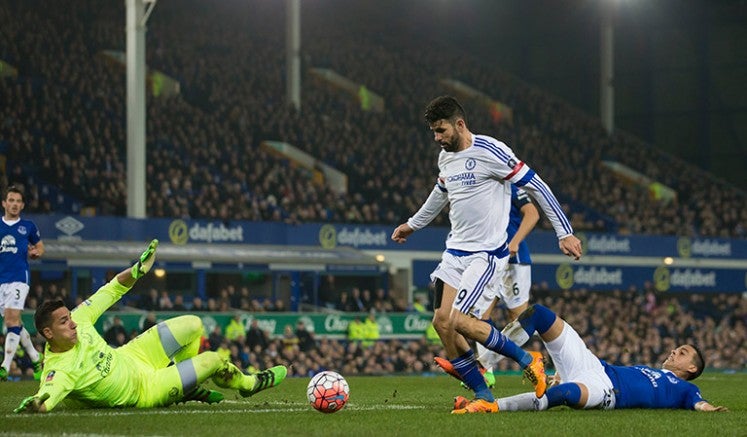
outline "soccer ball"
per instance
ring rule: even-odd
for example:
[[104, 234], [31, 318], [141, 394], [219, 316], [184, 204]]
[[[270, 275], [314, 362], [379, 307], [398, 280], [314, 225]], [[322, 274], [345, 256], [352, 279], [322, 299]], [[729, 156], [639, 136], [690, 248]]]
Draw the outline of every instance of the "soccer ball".
[[313, 376], [309, 382], [307, 388], [307, 397], [312, 406], [317, 410], [324, 413], [333, 413], [343, 408], [347, 402], [349, 397], [349, 385], [342, 375], [333, 371], [322, 371]]

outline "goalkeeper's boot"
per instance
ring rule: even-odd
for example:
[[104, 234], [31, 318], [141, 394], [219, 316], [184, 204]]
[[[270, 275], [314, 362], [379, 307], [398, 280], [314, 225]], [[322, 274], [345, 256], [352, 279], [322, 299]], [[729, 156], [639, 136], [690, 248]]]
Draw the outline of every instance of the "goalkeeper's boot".
[[452, 410], [451, 414], [461, 414], [484, 413], [494, 413], [498, 412], [498, 406], [497, 401], [488, 401], [484, 399], [475, 399], [467, 403], [467, 405], [462, 408]]
[[184, 403], [190, 401], [196, 401], [205, 403], [209, 404], [218, 403], [224, 400], [224, 395], [218, 391], [210, 390], [209, 390], [199, 386], [184, 394], [183, 398], [176, 403]]
[[524, 378], [528, 379], [534, 386], [535, 390], [535, 394], [537, 398], [541, 398], [544, 395], [547, 388], [547, 380], [544, 368], [543, 357], [541, 352], [531, 351], [527, 352], [532, 356], [533, 360], [524, 370]]
[[[461, 381], [464, 388], [468, 388], [462, 380], [461, 376], [454, 368], [452, 364], [449, 360], [439, 357], [435, 357], [434, 360], [437, 365], [447, 373], [457, 379]], [[485, 380], [486, 383], [489, 388], [493, 388], [495, 384], [495, 377], [492, 372], [488, 372], [483, 366], [478, 363], [478, 367]]]
[[261, 391], [279, 385], [285, 378], [287, 374], [287, 369], [284, 365], [279, 365], [254, 374], [255, 380], [254, 387], [250, 390], [239, 390], [239, 394], [243, 397], [249, 397]]
[[36, 381], [40, 381], [42, 375], [43, 369], [43, 356], [41, 353], [38, 360], [32, 363], [34, 380]]
[[7, 381], [8, 379], [8, 372], [5, 368], [1, 367], [0, 368], [0, 381]]

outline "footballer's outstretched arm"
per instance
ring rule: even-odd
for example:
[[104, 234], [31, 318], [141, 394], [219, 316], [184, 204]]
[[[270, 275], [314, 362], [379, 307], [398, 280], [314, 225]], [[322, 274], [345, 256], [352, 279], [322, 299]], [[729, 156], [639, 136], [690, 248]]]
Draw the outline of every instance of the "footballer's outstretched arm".
[[137, 262], [130, 267], [123, 270], [112, 280], [100, 288], [84, 303], [74, 309], [79, 321], [84, 320], [88, 320], [94, 322], [110, 307], [120, 299], [124, 294], [128, 292], [138, 279], [150, 271], [155, 261], [155, 254], [158, 244], [158, 240], [154, 239], [150, 243], [146, 250], [140, 256]]
[[724, 412], [729, 411], [727, 407], [721, 406], [717, 406], [713, 405], [706, 401], [701, 401], [696, 403], [694, 407], [695, 411], [712, 412]]

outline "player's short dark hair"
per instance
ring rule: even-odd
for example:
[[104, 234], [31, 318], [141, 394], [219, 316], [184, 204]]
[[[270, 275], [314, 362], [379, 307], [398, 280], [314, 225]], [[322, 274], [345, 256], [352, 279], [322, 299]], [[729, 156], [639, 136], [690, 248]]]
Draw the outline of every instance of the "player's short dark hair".
[[3, 196], [3, 200], [6, 200], [9, 193], [16, 193], [20, 195], [23, 202], [25, 202], [25, 195], [23, 191], [23, 190], [18, 187], [12, 185], [8, 187], [4, 190]]
[[41, 303], [34, 314], [34, 323], [36, 328], [39, 333], [45, 328], [50, 326], [52, 322], [52, 313], [56, 310], [62, 307], [65, 307], [65, 302], [61, 299], [54, 299], [50, 300], [46, 300]]
[[466, 122], [466, 114], [464, 109], [457, 99], [448, 95], [444, 95], [433, 99], [426, 107], [424, 116], [427, 123], [432, 124], [443, 119], [453, 122], [458, 118], [463, 118]]
[[687, 380], [691, 380], [695, 379], [701, 375], [705, 367], [705, 360], [701, 351], [698, 347], [693, 344], [689, 344], [696, 352], [692, 362], [696, 367], [696, 371], [689, 373]]

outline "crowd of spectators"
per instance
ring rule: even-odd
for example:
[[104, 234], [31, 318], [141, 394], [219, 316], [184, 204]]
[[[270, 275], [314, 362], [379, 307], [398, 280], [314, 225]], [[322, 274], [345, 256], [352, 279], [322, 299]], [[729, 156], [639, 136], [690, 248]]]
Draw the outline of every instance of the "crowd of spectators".
[[[552, 308], [573, 325], [592, 350], [601, 358], [616, 364], [636, 364], [659, 365], [676, 345], [687, 342], [696, 344], [704, 351], [709, 368], [744, 371], [747, 361], [747, 299], [737, 294], [657, 296], [652, 293], [627, 292], [599, 293], [574, 291], [562, 293], [546, 293], [535, 300]], [[341, 341], [314, 338], [314, 334], [308, 332], [302, 322], [295, 327], [285, 325], [282, 337], [270, 338], [254, 320], [244, 334], [213, 333], [209, 341], [210, 348], [214, 350], [222, 348], [230, 359], [245, 369], [261, 369], [277, 364], [292, 364], [291, 371], [294, 376], [307, 376], [322, 369], [337, 369], [348, 375], [362, 374], [381, 375], [396, 373], [420, 373], [437, 371], [433, 364], [433, 356], [442, 356], [443, 350], [441, 344], [429, 342], [425, 336], [417, 340]], [[498, 370], [518, 371], [517, 365], [509, 360], [503, 360]], [[531, 349], [542, 350], [538, 339], [525, 346]]]
[[[471, 130], [488, 133], [506, 141], [553, 186], [577, 229], [700, 236], [745, 237], [747, 225], [747, 200], [744, 193], [622, 132], [608, 138], [599, 121], [463, 52], [444, 46], [436, 63], [421, 41], [398, 34], [368, 35], [369, 26], [314, 26], [304, 29], [302, 109], [298, 111], [284, 103], [284, 43], [276, 24], [283, 21], [281, 6], [266, 4], [210, 4], [187, 1], [159, 4], [150, 19], [147, 37], [147, 63], [180, 81], [181, 94], [170, 98], [149, 98], [147, 120], [147, 212], [150, 217], [168, 217], [299, 222], [398, 223], [412, 213], [432, 189], [437, 151], [421, 118], [422, 106], [435, 95], [447, 92], [439, 79], [455, 77], [514, 108], [514, 124], [499, 123], [476, 102], [467, 101]], [[35, 0], [22, 3], [4, 2], [0, 15], [3, 25], [0, 58], [19, 68], [18, 78], [4, 78], [0, 90], [0, 144], [8, 156], [7, 181], [25, 186], [30, 194], [26, 212], [73, 212], [87, 208], [103, 215], [125, 213], [125, 69], [100, 54], [103, 49], [124, 50], [123, 3], [101, 9], [95, 0], [45, 3]], [[313, 182], [310, 172], [260, 148], [262, 140], [279, 140], [291, 143], [349, 175], [348, 193], [340, 194]], [[385, 112], [362, 111], [357, 100], [313, 78], [310, 67], [330, 68], [385, 97]], [[623, 163], [676, 190], [678, 197], [669, 203], [652, 199], [648, 189], [621, 181], [601, 164], [605, 159]], [[305, 18], [314, 21], [314, 7]], [[434, 224], [446, 224], [444, 214]]]
[[[548, 293], [535, 300], [552, 308], [573, 325], [592, 350], [601, 358], [616, 364], [659, 365], [676, 345], [687, 342], [696, 344], [704, 351], [709, 368], [743, 371], [747, 362], [747, 299], [736, 294], [662, 296], [633, 292], [619, 292], [610, 293], [577, 292]], [[308, 332], [302, 322], [295, 327], [285, 325], [282, 336], [274, 339], [262, 331], [255, 318], [243, 335], [229, 337], [228, 333], [212, 332], [207, 346], [214, 350], [222, 349], [231, 360], [244, 369], [261, 369], [278, 364], [291, 365], [290, 369], [293, 376], [307, 376], [323, 369], [336, 369], [347, 375], [365, 374], [376, 375], [437, 372], [432, 357], [444, 355], [441, 344], [431, 342], [425, 337], [413, 340], [343, 341], [318, 338]], [[502, 360], [498, 371], [518, 371], [517, 365], [509, 360]], [[525, 347], [541, 351], [540, 342], [536, 338]]]
[[[747, 298], [739, 294], [657, 294], [652, 292], [630, 291], [596, 292], [581, 291], [549, 292], [535, 291], [536, 301], [553, 309], [572, 325], [595, 354], [611, 363], [626, 365], [633, 364], [659, 365], [677, 344], [694, 343], [704, 352], [708, 368], [720, 370], [747, 371]], [[427, 336], [410, 340], [387, 339], [339, 340], [320, 338], [308, 330], [301, 320], [295, 326], [285, 325], [281, 335], [274, 337], [264, 330], [256, 318], [252, 318], [247, 327], [242, 318], [244, 311], [235, 311], [235, 317], [225, 329], [216, 324], [203, 341], [203, 348], [217, 351], [248, 372], [280, 364], [289, 365], [292, 376], [308, 376], [322, 369], [335, 369], [347, 375], [384, 375], [396, 373], [426, 374], [440, 371], [433, 364], [433, 356], [443, 356], [443, 345]], [[157, 313], [150, 310], [140, 331], [126, 332], [116, 315], [102, 334], [115, 348], [156, 323]], [[22, 353], [16, 360], [12, 375], [19, 376], [24, 370], [30, 373], [30, 363]], [[497, 371], [518, 371], [517, 365], [509, 360], [502, 360]], [[536, 337], [524, 347], [535, 350], [543, 350], [540, 341]], [[501, 308], [493, 316], [499, 325], [505, 322]], [[35, 341], [40, 342], [41, 338], [35, 335]]]

